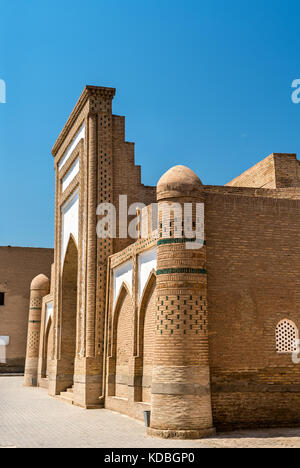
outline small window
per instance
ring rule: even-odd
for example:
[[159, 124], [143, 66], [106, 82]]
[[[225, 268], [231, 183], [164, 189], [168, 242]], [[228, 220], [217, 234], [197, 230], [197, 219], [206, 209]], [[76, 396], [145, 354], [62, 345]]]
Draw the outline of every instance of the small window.
[[5, 304], [5, 294], [4, 292], [0, 292], [0, 306], [4, 306]]
[[297, 349], [297, 345], [296, 341], [299, 339], [299, 335], [298, 330], [295, 324], [289, 320], [283, 320], [276, 326], [276, 349], [277, 353], [294, 353]]

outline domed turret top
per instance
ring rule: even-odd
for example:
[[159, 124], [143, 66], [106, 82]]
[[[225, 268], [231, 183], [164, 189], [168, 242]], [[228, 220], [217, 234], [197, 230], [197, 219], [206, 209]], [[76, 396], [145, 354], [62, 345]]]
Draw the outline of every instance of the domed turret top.
[[159, 199], [163, 198], [162, 194], [169, 194], [170, 197], [183, 196], [186, 194], [188, 196], [195, 192], [203, 189], [202, 183], [200, 179], [192, 170], [185, 166], [179, 165], [173, 167], [166, 172], [161, 178], [158, 183], [157, 188], [157, 194]]
[[41, 274], [37, 276], [32, 280], [30, 289], [33, 290], [49, 290], [50, 284], [48, 277], [43, 274]]

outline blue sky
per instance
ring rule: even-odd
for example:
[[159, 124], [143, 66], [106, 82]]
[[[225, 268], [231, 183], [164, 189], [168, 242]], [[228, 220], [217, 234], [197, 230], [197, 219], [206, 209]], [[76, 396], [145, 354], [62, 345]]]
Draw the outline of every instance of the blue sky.
[[292, 81], [300, 77], [300, 37], [299, 33], [300, 3], [295, 1], [271, 0], [258, 1], [234, 0], [88, 0], [84, 2], [75, 0], [16, 0], [12, 2], [0, 0], [0, 39], [1, 43], [0, 76], [7, 83], [7, 104], [0, 104], [1, 209], [0, 245], [53, 246], [54, 216], [54, 175], [51, 148], [86, 83], [118, 88], [113, 110], [115, 114], [126, 115], [126, 138], [136, 143], [136, 162], [142, 165], [142, 177], [145, 184], [154, 185], [165, 170], [176, 164], [184, 164], [192, 168], [206, 184], [222, 185], [272, 152], [297, 152], [300, 158], [300, 106], [291, 102]]

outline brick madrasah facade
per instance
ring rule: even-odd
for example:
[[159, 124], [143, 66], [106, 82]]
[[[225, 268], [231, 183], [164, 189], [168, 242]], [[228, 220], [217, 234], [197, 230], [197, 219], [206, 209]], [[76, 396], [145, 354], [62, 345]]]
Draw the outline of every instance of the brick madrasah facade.
[[[273, 154], [225, 186], [204, 186], [193, 172], [182, 166], [174, 167], [162, 177], [156, 188], [142, 185], [140, 167], [134, 164], [134, 144], [125, 141], [125, 118], [111, 114], [115, 89], [87, 85], [53, 148], [56, 183], [55, 212], [55, 252], [51, 280], [41, 274], [32, 281], [29, 317], [25, 385], [46, 387], [50, 395], [84, 408], [107, 408], [142, 420], [144, 411], [151, 411], [149, 434], [162, 437], [195, 438], [213, 434], [215, 430], [247, 427], [290, 426], [300, 422], [300, 365], [293, 364], [292, 355], [300, 321], [300, 165], [295, 154]], [[143, 202], [151, 214], [153, 203], [205, 203], [205, 246], [200, 250], [187, 250], [184, 243], [175, 241], [174, 218], [168, 227], [169, 237], [162, 236], [163, 225], [158, 223], [158, 234], [136, 240], [127, 238], [99, 239], [96, 234], [96, 206], [107, 201], [118, 207], [119, 195], [128, 195], [128, 203]]]

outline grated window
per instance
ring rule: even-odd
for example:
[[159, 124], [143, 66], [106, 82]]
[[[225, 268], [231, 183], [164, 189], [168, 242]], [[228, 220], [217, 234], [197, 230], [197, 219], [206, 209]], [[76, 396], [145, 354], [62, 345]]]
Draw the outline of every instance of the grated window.
[[297, 350], [296, 340], [298, 340], [299, 335], [298, 330], [295, 324], [288, 320], [283, 320], [277, 325], [276, 330], [276, 351], [279, 353], [291, 353]]

